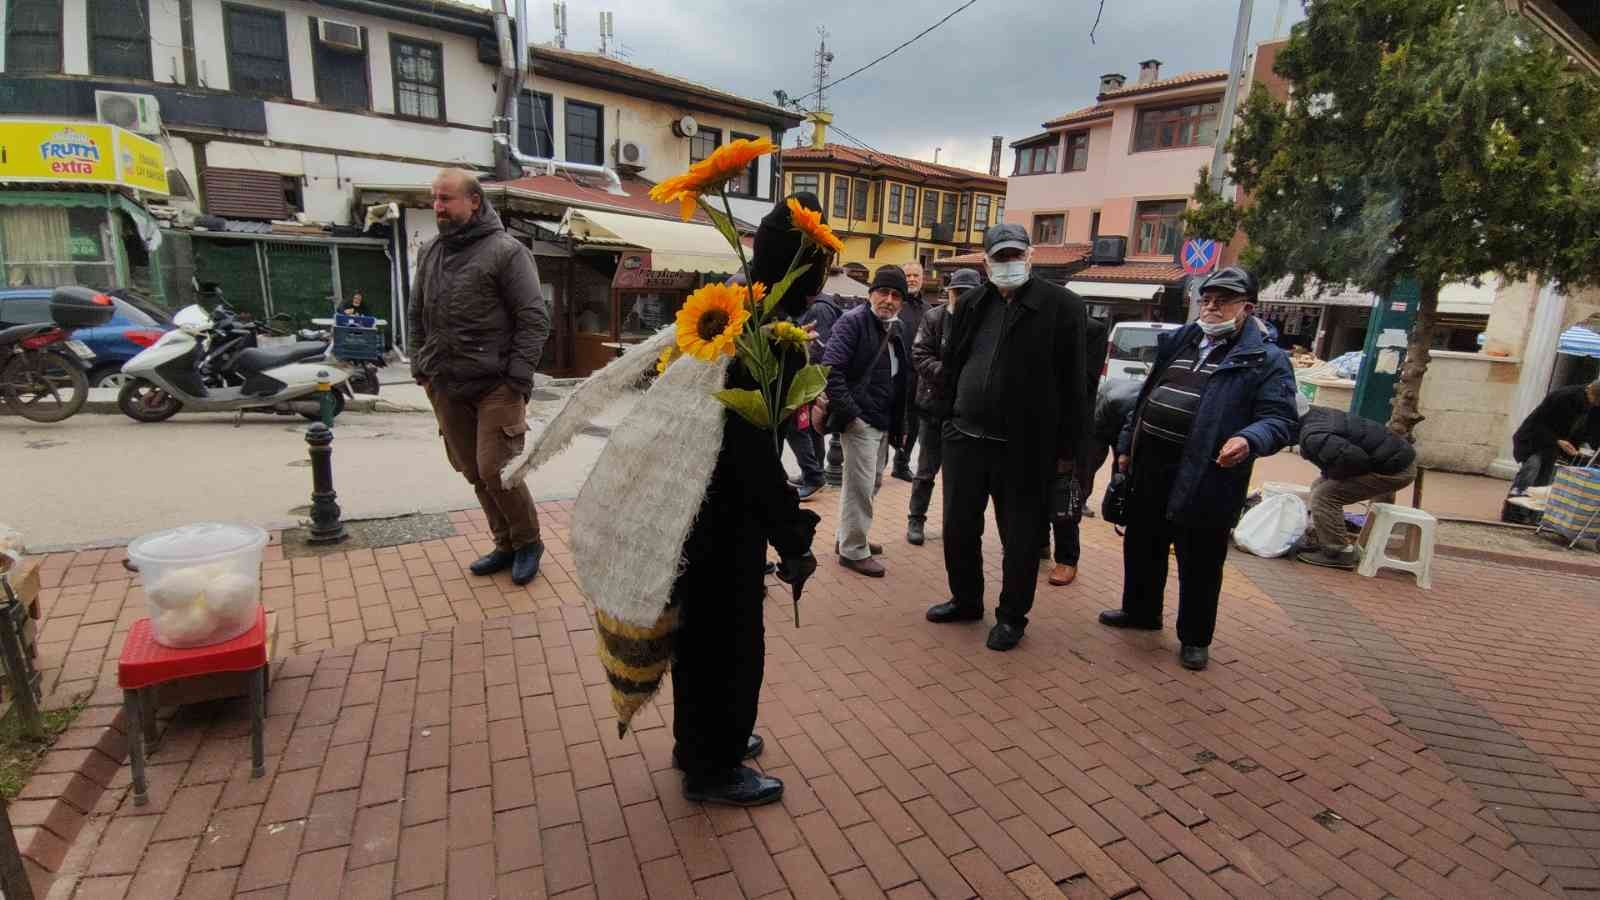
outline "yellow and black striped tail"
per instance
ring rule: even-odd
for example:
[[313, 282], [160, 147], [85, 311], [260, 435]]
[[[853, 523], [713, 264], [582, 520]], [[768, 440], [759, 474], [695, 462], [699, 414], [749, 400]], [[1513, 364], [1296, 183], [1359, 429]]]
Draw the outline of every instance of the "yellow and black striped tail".
[[618, 736], [624, 736], [633, 715], [654, 696], [672, 659], [679, 620], [679, 607], [672, 606], [665, 609], [654, 625], [647, 628], [622, 623], [597, 608], [595, 615], [599, 656], [610, 684], [612, 704], [618, 715]]

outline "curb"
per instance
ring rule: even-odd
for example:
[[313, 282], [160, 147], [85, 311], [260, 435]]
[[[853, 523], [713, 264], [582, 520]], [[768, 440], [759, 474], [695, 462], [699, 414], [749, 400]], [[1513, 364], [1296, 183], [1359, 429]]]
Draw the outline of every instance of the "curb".
[[[1595, 554], [1596, 562], [1588, 563], [1574, 561], [1524, 557], [1512, 554], [1455, 545], [1438, 544], [1434, 551], [1441, 556], [1491, 563], [1504, 566], [1545, 571], [1552, 571], [1581, 576], [1600, 577], [1600, 554]], [[1587, 552], [1574, 550], [1574, 553]]]
[[[431, 409], [388, 400], [380, 396], [358, 395], [346, 401], [345, 412], [365, 413], [431, 413]], [[92, 396], [86, 402], [78, 414], [121, 415], [114, 393], [110, 399], [99, 399]]]

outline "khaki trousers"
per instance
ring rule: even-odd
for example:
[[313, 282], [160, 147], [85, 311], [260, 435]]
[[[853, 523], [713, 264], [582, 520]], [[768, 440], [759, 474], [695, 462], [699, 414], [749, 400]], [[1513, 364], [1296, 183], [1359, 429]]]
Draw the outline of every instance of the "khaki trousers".
[[525, 482], [510, 489], [503, 488], [499, 472], [523, 449], [526, 431], [526, 404], [520, 393], [509, 385], [500, 385], [477, 400], [464, 399], [430, 387], [427, 391], [450, 464], [472, 484], [499, 550], [511, 551], [540, 541], [540, 530], [535, 506]]
[[1318, 478], [1311, 486], [1311, 511], [1313, 526], [1319, 546], [1326, 550], [1336, 552], [1353, 543], [1344, 523], [1343, 512], [1346, 505], [1389, 496], [1416, 480], [1416, 471], [1414, 463], [1398, 474], [1392, 475], [1371, 474], [1343, 479]]

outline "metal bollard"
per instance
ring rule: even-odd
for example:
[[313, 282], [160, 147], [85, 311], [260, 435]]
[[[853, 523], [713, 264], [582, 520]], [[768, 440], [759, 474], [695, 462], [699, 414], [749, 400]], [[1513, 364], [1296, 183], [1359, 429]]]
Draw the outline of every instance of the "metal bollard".
[[334, 489], [331, 465], [333, 434], [326, 424], [319, 422], [312, 425], [307, 429], [305, 439], [308, 445], [313, 478], [311, 513], [312, 520], [308, 542], [314, 544], [336, 543], [348, 537], [340, 518], [341, 512], [336, 500], [337, 495]]
[[318, 375], [317, 392], [319, 400], [319, 414], [323, 425], [332, 428], [334, 420], [334, 401], [329, 373], [325, 370], [319, 370]]
[[843, 462], [842, 435], [836, 434], [828, 436], [825, 455], [824, 476], [826, 485], [837, 487], [842, 485], [842, 468]]

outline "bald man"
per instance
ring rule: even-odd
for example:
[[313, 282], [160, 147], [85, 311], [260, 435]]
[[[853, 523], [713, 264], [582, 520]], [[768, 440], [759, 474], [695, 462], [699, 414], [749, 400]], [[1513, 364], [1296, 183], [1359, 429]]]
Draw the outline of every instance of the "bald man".
[[498, 475], [508, 461], [522, 451], [526, 430], [526, 405], [531, 395], [533, 376], [552, 325], [531, 252], [506, 231], [474, 174], [458, 169], [443, 169], [433, 181], [432, 194], [439, 235], [419, 252], [415, 282], [407, 308], [407, 345], [414, 377], [427, 390], [451, 465], [473, 485], [495, 541], [493, 550], [469, 566], [473, 575], [485, 577], [510, 568], [513, 584], [525, 585], [536, 577], [544, 548], [534, 505], [525, 483], [507, 490]]

